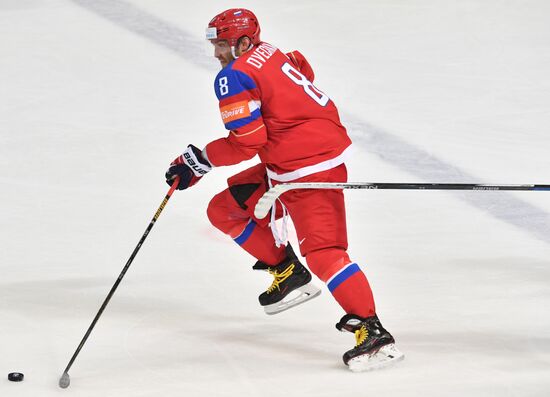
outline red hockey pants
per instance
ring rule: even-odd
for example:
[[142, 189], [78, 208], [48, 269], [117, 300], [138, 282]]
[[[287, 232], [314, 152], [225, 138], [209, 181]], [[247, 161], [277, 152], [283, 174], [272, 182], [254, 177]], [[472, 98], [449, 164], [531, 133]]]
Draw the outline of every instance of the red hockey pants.
[[[346, 251], [348, 247], [344, 195], [341, 189], [329, 190], [302, 189], [287, 191], [280, 198], [287, 209], [296, 229], [301, 255], [305, 257], [310, 270], [325, 283], [335, 298], [346, 312], [365, 317], [375, 314], [375, 307], [371, 289], [365, 276], [357, 264], [351, 262]], [[210, 202], [207, 213], [212, 224], [230, 237], [245, 250], [259, 260], [269, 265], [275, 265], [285, 259], [284, 247], [276, 247], [273, 235], [269, 225], [269, 216], [263, 219], [254, 218], [254, 205], [268, 188], [267, 178], [264, 164], [258, 164], [228, 179], [228, 188], [215, 196]], [[346, 166], [342, 164], [336, 168], [311, 175], [295, 181], [306, 182], [347, 182]], [[282, 215], [282, 209], [277, 207], [277, 219]]]

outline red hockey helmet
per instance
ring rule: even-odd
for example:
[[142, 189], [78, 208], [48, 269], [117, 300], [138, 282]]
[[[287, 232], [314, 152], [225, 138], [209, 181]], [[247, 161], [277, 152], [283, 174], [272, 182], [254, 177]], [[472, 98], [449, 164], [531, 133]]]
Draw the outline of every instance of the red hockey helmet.
[[230, 47], [235, 47], [239, 39], [244, 36], [248, 36], [251, 40], [253, 45], [260, 43], [260, 26], [257, 18], [254, 13], [246, 9], [240, 8], [236, 8], [227, 10], [217, 15], [210, 21], [206, 30], [206, 38], [209, 40], [217, 39], [228, 40]]

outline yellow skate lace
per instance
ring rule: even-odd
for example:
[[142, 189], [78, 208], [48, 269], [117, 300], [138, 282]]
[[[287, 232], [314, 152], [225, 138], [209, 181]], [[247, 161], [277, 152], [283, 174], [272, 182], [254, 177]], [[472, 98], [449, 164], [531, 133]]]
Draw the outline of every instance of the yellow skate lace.
[[358, 347], [359, 346], [367, 340], [368, 336], [368, 331], [365, 326], [366, 325], [362, 325], [361, 328], [355, 331], [356, 346], [354, 347]]
[[283, 272], [279, 273], [275, 270], [268, 269], [269, 274], [273, 275], [274, 276], [274, 280], [270, 287], [266, 291], [268, 294], [271, 293], [276, 289], [280, 290], [279, 284], [286, 280], [286, 279], [292, 275], [295, 266], [296, 265], [292, 264], [286, 268]]

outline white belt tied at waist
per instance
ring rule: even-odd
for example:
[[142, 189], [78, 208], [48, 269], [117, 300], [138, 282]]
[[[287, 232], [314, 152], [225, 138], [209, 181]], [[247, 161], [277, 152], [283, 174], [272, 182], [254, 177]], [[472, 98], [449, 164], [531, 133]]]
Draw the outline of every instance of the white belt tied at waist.
[[282, 174], [278, 174], [266, 167], [267, 175], [272, 180], [279, 182], [287, 182], [320, 172], [329, 170], [343, 164], [351, 154], [351, 144], [342, 153], [336, 157], [319, 163], [301, 168], [297, 170]]
[[[317, 173], [335, 168], [344, 163], [346, 159], [350, 156], [351, 150], [351, 144], [342, 153], [336, 157], [313, 165], [304, 167], [294, 171], [282, 174], [278, 174], [266, 167], [269, 188], [273, 188], [272, 180], [279, 182], [287, 182]], [[281, 200], [277, 198], [272, 207], [271, 212], [270, 226], [277, 248], [288, 243], [288, 230], [287, 226], [288, 220], [288, 210]], [[279, 202], [283, 211], [282, 224], [282, 229], [279, 231], [276, 224], [276, 210], [277, 202]]]

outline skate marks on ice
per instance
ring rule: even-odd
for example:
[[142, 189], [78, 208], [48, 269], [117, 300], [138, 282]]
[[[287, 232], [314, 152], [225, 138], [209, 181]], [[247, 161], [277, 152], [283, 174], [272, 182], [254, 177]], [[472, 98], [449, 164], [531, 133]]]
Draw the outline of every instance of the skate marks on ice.
[[286, 368], [294, 368], [297, 358], [309, 368], [321, 371], [333, 368], [333, 364], [341, 368], [339, 356], [319, 343], [304, 343], [303, 335], [296, 335], [295, 327], [278, 324], [266, 323], [264, 317], [259, 317], [257, 312], [226, 315], [199, 310], [192, 305], [176, 312], [152, 312], [134, 322], [129, 328], [123, 344], [126, 354], [133, 361], [132, 366], [138, 366], [149, 377], [161, 380], [187, 393], [194, 391], [205, 393], [228, 385], [233, 389], [238, 388], [242, 395], [252, 396], [261, 395], [261, 386], [265, 383], [272, 383], [273, 372], [258, 363], [277, 363], [279, 375], [284, 374]]
[[550, 288], [547, 281], [550, 277], [550, 267], [545, 259], [535, 260], [523, 257], [497, 256], [488, 259], [474, 258], [467, 260], [459, 258], [442, 262], [438, 272], [433, 272], [433, 265], [419, 265], [415, 270], [421, 274], [423, 288], [431, 292], [428, 296], [423, 292], [412, 292], [409, 297], [410, 301], [423, 308], [423, 313], [409, 312], [403, 314], [403, 321], [409, 325], [408, 330], [399, 335], [398, 346], [403, 349], [414, 366], [429, 359], [434, 368], [443, 367], [451, 362], [450, 372], [475, 365], [471, 371], [483, 371], [494, 368], [520, 376], [530, 373], [536, 373], [550, 364], [550, 336], [547, 331], [549, 325], [547, 303], [550, 298]]

